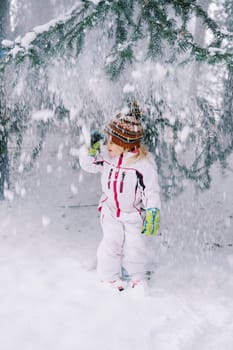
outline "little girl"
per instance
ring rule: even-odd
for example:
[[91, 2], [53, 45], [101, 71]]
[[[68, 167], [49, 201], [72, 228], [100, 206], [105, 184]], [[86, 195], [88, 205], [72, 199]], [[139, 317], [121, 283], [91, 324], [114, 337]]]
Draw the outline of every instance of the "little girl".
[[103, 233], [103, 238], [99, 246], [97, 254], [97, 271], [101, 280], [122, 291], [126, 287], [121, 279], [122, 268], [127, 272], [130, 281], [127, 285], [133, 288], [145, 282], [145, 274], [147, 270], [148, 258], [146, 243], [147, 236], [156, 234], [159, 228], [160, 218], [160, 201], [158, 179], [155, 163], [152, 156], [141, 143], [143, 132], [139, 114], [132, 111], [125, 115], [119, 114], [111, 120], [104, 130], [107, 137], [107, 144], [100, 147], [100, 142], [97, 142], [89, 148], [85, 147], [80, 152], [80, 165], [86, 171], [94, 173], [101, 172], [102, 196], [98, 207], [101, 213], [101, 222]]

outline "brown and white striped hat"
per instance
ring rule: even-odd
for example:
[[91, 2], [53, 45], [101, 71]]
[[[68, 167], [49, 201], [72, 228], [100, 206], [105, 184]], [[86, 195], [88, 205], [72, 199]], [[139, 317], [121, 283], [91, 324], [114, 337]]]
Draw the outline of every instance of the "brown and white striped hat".
[[126, 149], [131, 149], [139, 147], [142, 139], [143, 139], [143, 128], [140, 120], [141, 114], [139, 109], [132, 108], [129, 113], [125, 114], [120, 113], [114, 118], [105, 126], [104, 131], [109, 135], [111, 135], [112, 142]]

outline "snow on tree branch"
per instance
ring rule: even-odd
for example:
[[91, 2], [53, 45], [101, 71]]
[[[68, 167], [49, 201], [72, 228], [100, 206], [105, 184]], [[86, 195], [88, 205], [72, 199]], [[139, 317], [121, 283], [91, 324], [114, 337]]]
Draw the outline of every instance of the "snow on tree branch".
[[[232, 38], [232, 33], [221, 32], [217, 25], [195, 1], [184, 2], [167, 0], [161, 3], [150, 0], [145, 1], [133, 0], [129, 1], [121, 0], [118, 1], [80, 1], [74, 10], [65, 16], [51, 21], [46, 24], [34, 28], [23, 37], [11, 42], [4, 40], [2, 44], [6, 52], [5, 57], [1, 61], [1, 70], [13, 61], [19, 63], [24, 61], [27, 56], [34, 65], [40, 65], [53, 57], [61, 57], [66, 53], [78, 55], [83, 48], [86, 33], [97, 27], [104, 31], [112, 32], [114, 43], [106, 58], [106, 70], [111, 78], [117, 78], [127, 64], [131, 64], [135, 59], [135, 48], [141, 39], [147, 42], [147, 50], [144, 57], [161, 57], [166, 42], [176, 50], [171, 59], [175, 60], [177, 54], [188, 52], [191, 58], [213, 64], [222, 61], [226, 62], [229, 66], [233, 65], [232, 53], [221, 50], [221, 40]], [[194, 15], [201, 18], [208, 29], [212, 31], [213, 37], [212, 43], [206, 48], [199, 47], [194, 41], [192, 34], [188, 28], [188, 23]]]

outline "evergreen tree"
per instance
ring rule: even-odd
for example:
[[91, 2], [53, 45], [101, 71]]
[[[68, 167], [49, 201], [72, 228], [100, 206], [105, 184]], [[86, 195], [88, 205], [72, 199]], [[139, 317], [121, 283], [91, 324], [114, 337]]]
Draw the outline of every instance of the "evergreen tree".
[[[8, 91], [13, 91], [20, 81], [20, 77], [25, 76], [28, 83], [24, 92], [23, 101], [9, 104], [9, 108], [18, 104], [21, 112], [17, 115], [18, 125], [30, 126], [29, 112], [36, 108], [42, 109], [53, 104], [52, 109], [63, 111], [59, 116], [64, 115], [69, 118], [69, 111], [59, 96], [53, 96], [47, 87], [49, 79], [49, 67], [62, 66], [71, 67], [80, 64], [80, 60], [76, 60], [76, 56], [81, 57], [85, 50], [98, 51], [97, 46], [101, 45], [101, 52], [104, 57], [104, 68], [109, 78], [113, 81], [121, 81], [130, 66], [141, 64], [141, 68], [150, 61], [168, 67], [167, 72], [186, 66], [195, 61], [210, 64], [220, 65], [232, 69], [232, 52], [222, 46], [222, 42], [229, 42], [232, 38], [232, 32], [222, 32], [214, 20], [209, 17], [198, 1], [165, 0], [161, 1], [144, 0], [92, 1], [82, 0], [77, 7], [64, 17], [35, 28], [29, 33], [13, 42], [4, 42], [5, 49], [8, 53], [1, 62], [0, 67], [1, 78], [6, 80], [10, 74], [12, 78], [12, 84], [8, 86]], [[168, 87], [162, 87], [159, 92], [154, 90], [153, 81], [148, 89], [147, 99], [142, 107], [147, 111], [144, 121], [146, 128], [146, 135], [145, 139], [151, 149], [155, 154], [163, 178], [164, 190], [168, 195], [172, 191], [179, 192], [182, 188], [182, 182], [184, 178], [195, 180], [201, 188], [208, 187], [210, 183], [209, 170], [214, 161], [224, 158], [218, 142], [219, 124], [216, 120], [214, 108], [205, 97], [198, 96], [191, 108], [176, 104], [171, 105], [167, 98]], [[199, 18], [211, 34], [212, 40], [205, 45], [196, 42], [192, 29], [192, 21], [194, 17]], [[79, 86], [79, 94], [82, 98], [83, 109], [80, 113], [80, 118], [86, 118], [85, 114], [94, 118], [95, 114], [90, 110], [92, 102], [92, 96], [88, 90], [87, 103], [84, 94]], [[196, 146], [195, 157], [189, 165], [183, 162], [179, 148], [185, 144], [186, 148], [192, 150]], [[132, 94], [141, 101], [140, 91], [133, 90], [133, 93], [125, 94], [125, 100], [130, 99]], [[170, 129], [171, 139], [168, 143], [165, 135]], [[97, 40], [88, 41], [91, 35], [96, 36]], [[185, 114], [189, 116], [188, 121], [180, 117]], [[18, 132], [20, 141], [24, 129]], [[187, 127], [190, 131], [185, 139]], [[100, 115], [105, 113], [100, 107]], [[22, 122], [23, 114], [26, 122]], [[34, 83], [39, 81], [39, 87]], [[83, 72], [79, 72], [78, 79]], [[172, 118], [166, 117], [172, 114]], [[13, 76], [11, 70], [15, 72]]]
[[[145, 42], [145, 58], [151, 57], [158, 58], [167, 50], [168, 44], [172, 51], [166, 59], [174, 61], [179, 53], [188, 52], [190, 59], [195, 58], [196, 60], [214, 63], [224, 59], [228, 64], [232, 64], [232, 55], [226, 51], [219, 50], [219, 46], [222, 40], [230, 36], [221, 32], [215, 22], [206, 13], [197, 1], [182, 1], [178, 0], [172, 1], [168, 0], [160, 1], [120, 0], [116, 1], [99, 1], [96, 6], [90, 1], [84, 1], [64, 19], [52, 22], [48, 29], [41, 32], [41, 28], [32, 32], [30, 43], [25, 48], [25, 40], [15, 42], [14, 59], [22, 61], [27, 55], [35, 65], [43, 63], [42, 56], [44, 52], [49, 58], [53, 55], [63, 55], [66, 50], [72, 49], [78, 54], [82, 49], [86, 33], [95, 28], [100, 28], [113, 44], [106, 61], [106, 69], [112, 78], [117, 78], [127, 65], [134, 61], [137, 46]], [[189, 28], [190, 21], [193, 16], [201, 18], [204, 24], [213, 33], [213, 41], [206, 47], [198, 46]], [[9, 52], [8, 61], [13, 57]]]

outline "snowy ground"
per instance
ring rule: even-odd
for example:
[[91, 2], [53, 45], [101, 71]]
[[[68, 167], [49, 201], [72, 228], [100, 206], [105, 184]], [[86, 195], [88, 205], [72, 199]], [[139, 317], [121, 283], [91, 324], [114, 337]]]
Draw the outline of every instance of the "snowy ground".
[[233, 199], [232, 172], [228, 171], [224, 176], [215, 168], [212, 190], [199, 195], [189, 185], [184, 194], [172, 202], [163, 203], [163, 221], [161, 229], [162, 234], [156, 237], [154, 243], [155, 272], [150, 283], [150, 295], [140, 299], [136, 299], [126, 293], [113, 294], [109, 291], [104, 289], [98, 281], [94, 267], [96, 248], [101, 238], [101, 232], [96, 206], [86, 206], [97, 203], [99, 194], [98, 177], [94, 175], [84, 176], [70, 166], [64, 166], [64, 160], [58, 159], [54, 151], [41, 158], [39, 169], [35, 169], [33, 175], [21, 182], [23, 198], [16, 198], [11, 202], [0, 202], [0, 339], [1, 349], [6, 350], [22, 349], [27, 350], [90, 350], [94, 349], [109, 350], [231, 350], [233, 345]]

